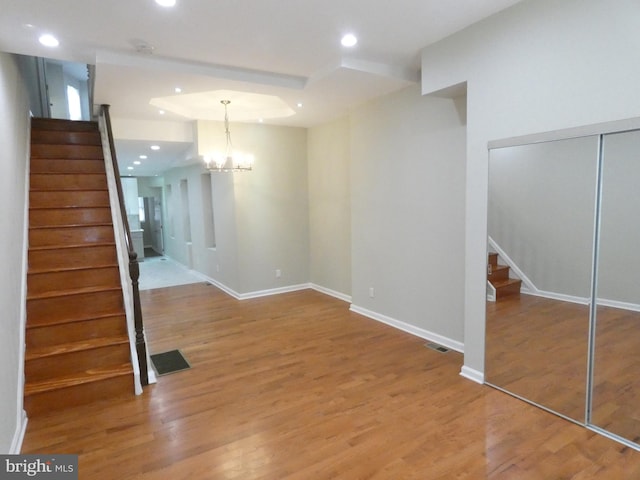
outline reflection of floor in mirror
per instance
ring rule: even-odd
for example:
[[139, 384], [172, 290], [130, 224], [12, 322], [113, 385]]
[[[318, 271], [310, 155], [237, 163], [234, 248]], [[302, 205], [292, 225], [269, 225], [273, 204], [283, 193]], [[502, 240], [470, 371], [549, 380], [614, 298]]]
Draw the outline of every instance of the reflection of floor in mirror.
[[[584, 421], [586, 390], [589, 306], [526, 295], [515, 297], [487, 305], [486, 381], [578, 421]], [[637, 443], [640, 435], [640, 325], [640, 313], [604, 307], [599, 307], [598, 312], [594, 377], [593, 416], [592, 423]]]
[[167, 257], [162, 256], [160, 257], [155, 257], [145, 258], [140, 264], [139, 290], [146, 290], [193, 283], [203, 282], [205, 280], [184, 266]]

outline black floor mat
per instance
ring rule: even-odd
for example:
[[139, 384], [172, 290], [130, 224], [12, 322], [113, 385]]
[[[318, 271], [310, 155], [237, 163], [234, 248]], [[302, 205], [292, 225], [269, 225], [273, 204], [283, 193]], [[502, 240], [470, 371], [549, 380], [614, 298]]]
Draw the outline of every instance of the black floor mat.
[[184, 370], [189, 369], [191, 366], [179, 350], [173, 350], [167, 352], [151, 355], [151, 359], [157, 374], [160, 376], [165, 375]]

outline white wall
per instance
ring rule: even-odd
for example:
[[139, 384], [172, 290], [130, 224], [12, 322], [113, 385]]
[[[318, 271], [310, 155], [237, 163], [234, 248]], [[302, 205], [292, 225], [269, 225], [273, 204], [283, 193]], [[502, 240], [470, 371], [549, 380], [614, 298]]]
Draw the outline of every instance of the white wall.
[[310, 281], [315, 285], [330, 290], [332, 294], [347, 298], [351, 296], [351, 214], [350, 191], [350, 138], [349, 117], [344, 117], [334, 122], [308, 129], [308, 159], [310, 252]]
[[[460, 348], [463, 337], [464, 234], [465, 142], [465, 98], [456, 100], [422, 97], [417, 86], [381, 98], [363, 106], [352, 113], [350, 125], [351, 144], [352, 298], [355, 307], [399, 321], [421, 331], [437, 334]], [[370, 288], [374, 288], [374, 297], [370, 299]]]
[[24, 333], [25, 313], [24, 309], [26, 283], [25, 279], [26, 261], [24, 252], [26, 247], [26, 177], [28, 166], [29, 119], [28, 110], [28, 97], [14, 58], [0, 51], [0, 146], [0, 204], [12, 207], [4, 208], [0, 218], [0, 263], [3, 273], [0, 281], [0, 355], [0, 453], [19, 453], [14, 449], [19, 448], [20, 434], [22, 428], [23, 394]]
[[465, 271], [465, 366], [479, 372], [484, 371], [484, 342], [486, 263], [488, 144], [491, 140], [640, 116], [640, 103], [634, 101], [640, 76], [640, 8], [636, 0], [603, 1], [599, 0], [526, 0], [425, 49], [422, 55], [422, 88], [425, 95], [466, 81], [468, 98]]

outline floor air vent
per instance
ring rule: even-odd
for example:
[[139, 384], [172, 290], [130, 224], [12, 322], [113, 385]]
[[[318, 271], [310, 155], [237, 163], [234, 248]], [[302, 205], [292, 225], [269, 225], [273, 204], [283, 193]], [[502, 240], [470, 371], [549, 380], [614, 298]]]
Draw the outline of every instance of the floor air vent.
[[426, 347], [439, 352], [441, 353], [445, 353], [449, 351], [449, 349], [440, 345], [433, 343], [426, 343], [425, 345]]

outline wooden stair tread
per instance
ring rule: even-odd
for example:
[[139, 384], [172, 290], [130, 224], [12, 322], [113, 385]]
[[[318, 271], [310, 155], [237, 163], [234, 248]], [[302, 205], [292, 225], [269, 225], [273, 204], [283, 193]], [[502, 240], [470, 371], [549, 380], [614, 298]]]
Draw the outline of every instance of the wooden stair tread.
[[119, 376], [132, 375], [133, 371], [131, 364], [126, 363], [112, 366], [89, 369], [84, 372], [62, 376], [51, 379], [25, 383], [24, 392], [25, 396], [35, 395], [41, 393], [75, 386], [105, 380]]
[[49, 346], [43, 347], [32, 347], [28, 349], [25, 357], [27, 361], [45, 357], [86, 350], [90, 350], [112, 345], [129, 344], [128, 336], [124, 335], [119, 336], [92, 338], [84, 340]]
[[30, 246], [29, 250], [35, 251], [54, 250], [63, 249], [86, 248], [105, 246], [115, 246], [115, 242], [97, 242], [95, 243], [71, 244], [52, 245], [42, 246]]
[[89, 227], [110, 226], [114, 225], [110, 222], [86, 222], [88, 223], [65, 224], [43, 225], [33, 226], [29, 226], [30, 231], [31, 230], [59, 229], [62, 228], [80, 228]]
[[30, 323], [27, 319], [26, 330], [41, 328], [46, 328], [51, 326], [62, 325], [84, 322], [89, 322], [95, 320], [99, 320], [120, 317], [122, 317], [123, 321], [126, 321], [126, 314], [123, 308], [121, 311], [115, 312], [111, 312], [100, 315], [95, 315], [89, 316], [85, 318], [75, 318], [62, 320], [53, 322], [43, 323], [35, 323], [37, 324]]
[[70, 271], [85, 270], [88, 268], [105, 268], [117, 266], [119, 265], [116, 263], [106, 263], [102, 264], [96, 264], [90, 267], [83, 266], [75, 267], [70, 267], [48, 268], [38, 268], [40, 269], [30, 268], [28, 270], [28, 274], [41, 274]]
[[88, 286], [80, 288], [68, 289], [63, 289], [53, 290], [38, 294], [28, 294], [27, 300], [31, 300], [60, 297], [78, 295], [88, 293], [94, 293], [110, 291], [121, 291], [121, 285], [119, 284], [111, 287], [99, 286], [98, 287], [92, 286]]
[[509, 286], [522, 283], [522, 281], [518, 279], [514, 279], [511, 278], [504, 280], [493, 281], [491, 282], [493, 286], [497, 289], [501, 287]]

